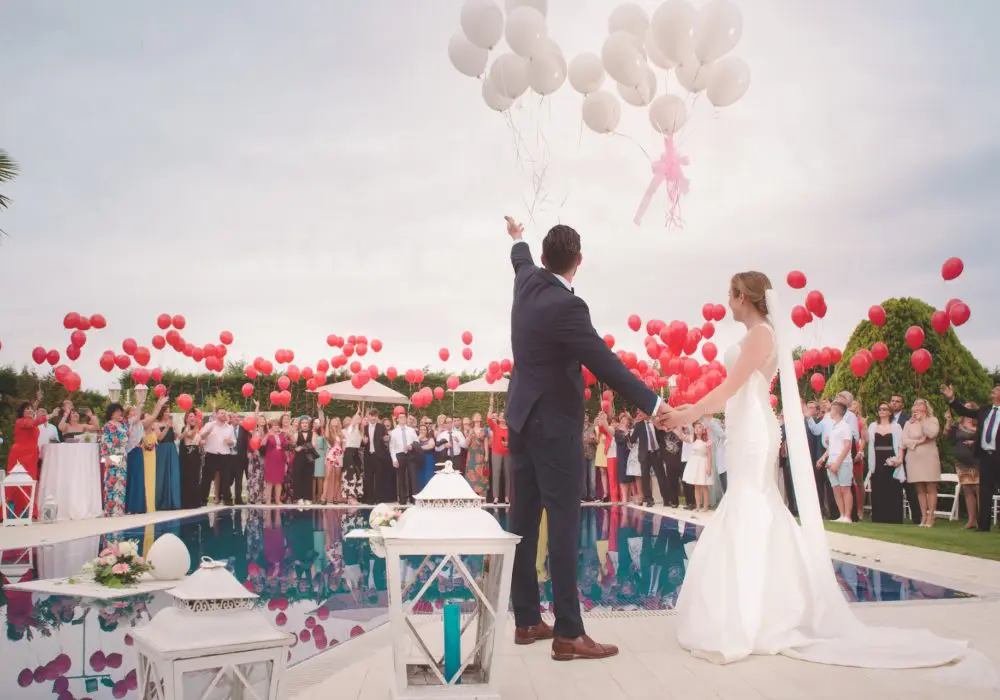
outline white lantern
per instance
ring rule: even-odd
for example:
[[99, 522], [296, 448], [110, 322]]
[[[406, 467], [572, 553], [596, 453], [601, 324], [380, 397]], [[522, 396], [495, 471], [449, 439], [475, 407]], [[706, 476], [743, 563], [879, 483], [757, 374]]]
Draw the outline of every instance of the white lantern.
[[41, 508], [40, 518], [43, 523], [47, 524], [51, 524], [58, 521], [58, 504], [54, 497], [50, 494], [45, 499]]
[[[36, 482], [18, 461], [10, 471], [0, 483], [0, 490], [3, 500], [3, 526], [31, 525], [36, 488]], [[16, 495], [22, 498], [27, 502], [20, 506], [15, 504]]]
[[[408, 509], [394, 526], [358, 533], [384, 548], [393, 641], [394, 678], [391, 685], [393, 699], [416, 700], [451, 697], [487, 700], [500, 699], [497, 642], [506, 630], [514, 552], [520, 537], [504, 531], [497, 520], [481, 507], [482, 501], [461, 473], [454, 471], [449, 460], [415, 498], [416, 505]], [[474, 597], [472, 604], [445, 604], [443, 624], [430, 616], [415, 614], [415, 607], [430, 608], [424, 597], [447, 571], [461, 578]], [[463, 558], [483, 556], [483, 577], [478, 582]], [[422, 572], [432, 572], [413, 599], [407, 597]], [[410, 572], [406, 557], [423, 557], [417, 572]], [[467, 648], [463, 649], [462, 637], [470, 631]]]
[[167, 591], [174, 599], [174, 606], [158, 613], [149, 624], [132, 632], [138, 655], [138, 692], [142, 700], [186, 700], [190, 698], [205, 700], [277, 700], [281, 696], [281, 685], [287, 661], [288, 649], [295, 641], [293, 635], [278, 630], [262, 615], [254, 609], [257, 596], [247, 591], [225, 567], [225, 563], [203, 558], [200, 568], [179, 586]]
[[117, 383], [112, 385], [109, 389], [109, 398], [112, 403], [117, 403], [121, 395], [121, 387]]

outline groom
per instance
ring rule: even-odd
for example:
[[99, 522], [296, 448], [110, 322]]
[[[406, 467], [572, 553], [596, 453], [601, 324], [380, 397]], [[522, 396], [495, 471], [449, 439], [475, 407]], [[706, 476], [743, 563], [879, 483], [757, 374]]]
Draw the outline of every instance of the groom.
[[[605, 658], [619, 653], [615, 646], [597, 643], [585, 634], [578, 597], [577, 573], [583, 470], [581, 427], [584, 415], [584, 383], [581, 368], [583, 364], [599, 379], [650, 415], [662, 420], [668, 409], [656, 395], [630, 373], [593, 329], [587, 304], [573, 293], [572, 281], [582, 260], [579, 234], [569, 226], [557, 225], [550, 230], [542, 243], [542, 268], [535, 266], [527, 243], [522, 240], [523, 227], [507, 216], [507, 232], [513, 240], [511, 256], [515, 277], [511, 324], [511, 340], [514, 363], [506, 407], [513, 481], [509, 521], [510, 531], [522, 537], [514, 557], [512, 591], [515, 620], [515, 644], [527, 644], [552, 638], [552, 659], [561, 660]], [[536, 560], [540, 519], [543, 509], [547, 512], [548, 541], [555, 619], [554, 629], [541, 619]]]

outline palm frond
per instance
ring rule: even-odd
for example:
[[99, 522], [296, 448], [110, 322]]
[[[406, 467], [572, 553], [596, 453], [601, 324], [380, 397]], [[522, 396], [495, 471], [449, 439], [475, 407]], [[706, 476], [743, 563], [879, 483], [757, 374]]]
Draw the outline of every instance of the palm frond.
[[[19, 171], [18, 165], [10, 155], [4, 150], [0, 148], [0, 184], [12, 181], [18, 175]], [[7, 208], [10, 202], [9, 198], [0, 193], [0, 208]]]

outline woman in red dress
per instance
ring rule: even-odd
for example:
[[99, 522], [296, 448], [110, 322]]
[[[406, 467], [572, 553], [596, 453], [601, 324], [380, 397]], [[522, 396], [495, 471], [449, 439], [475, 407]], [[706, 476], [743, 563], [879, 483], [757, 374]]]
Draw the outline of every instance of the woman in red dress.
[[[23, 402], [17, 409], [14, 430], [14, 441], [10, 449], [7, 467], [8, 473], [19, 463], [34, 481], [38, 481], [39, 444], [39, 425], [47, 421], [47, 417], [36, 417], [35, 410], [39, 402], [37, 398], [34, 403]], [[20, 513], [26, 505], [27, 496], [16, 489], [11, 494], [15, 512]], [[37, 519], [38, 515], [37, 497], [32, 508], [32, 517]]]

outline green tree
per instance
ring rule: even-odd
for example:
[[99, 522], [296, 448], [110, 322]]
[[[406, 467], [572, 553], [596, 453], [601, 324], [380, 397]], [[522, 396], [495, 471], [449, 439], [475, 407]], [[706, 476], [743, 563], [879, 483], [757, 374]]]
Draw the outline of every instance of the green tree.
[[[13, 180], [17, 175], [19, 171], [16, 163], [5, 150], [0, 149], [0, 186]], [[7, 209], [10, 203], [10, 199], [0, 192], [0, 209]], [[3, 229], [0, 229], [1, 234]]]

